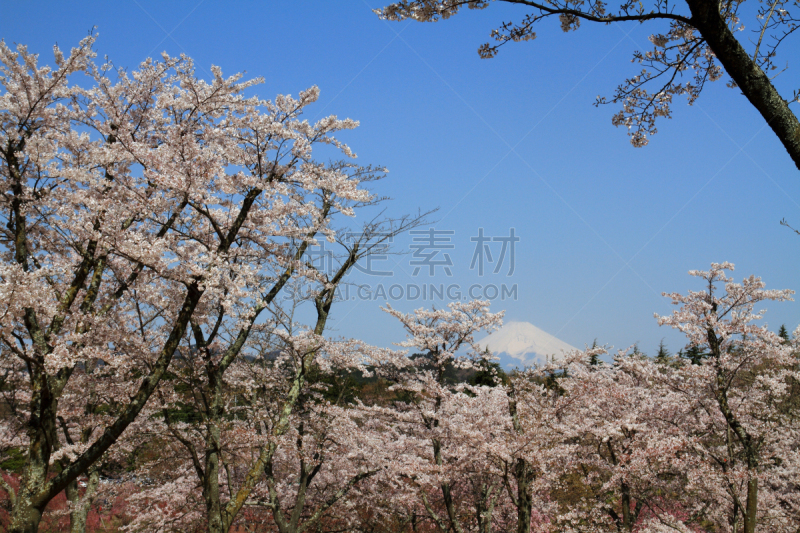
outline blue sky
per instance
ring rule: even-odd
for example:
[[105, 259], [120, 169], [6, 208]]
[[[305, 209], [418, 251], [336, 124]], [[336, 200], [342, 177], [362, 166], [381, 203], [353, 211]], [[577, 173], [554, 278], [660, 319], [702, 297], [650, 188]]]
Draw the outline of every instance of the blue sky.
[[[673, 120], [662, 120], [648, 148], [632, 149], [624, 130], [611, 126], [614, 106], [592, 107], [596, 95], [610, 96], [616, 85], [639, 70], [630, 61], [632, 50], [646, 48], [651, 25], [584, 26], [578, 33], [562, 34], [556, 21], [542, 24], [535, 41], [507, 46], [493, 60], [481, 60], [475, 51], [501, 21], [520, 17], [514, 6], [494, 5], [434, 24], [382, 21], [370, 11], [382, 4], [375, 1], [218, 1], [16, 2], [1, 0], [0, 35], [8, 43], [25, 43], [51, 64], [53, 43], [69, 49], [95, 25], [99, 36], [95, 50], [130, 70], [148, 56], [187, 54], [196, 61], [198, 75], [206, 77], [209, 65], [220, 65], [226, 74], [243, 71], [266, 79], [256, 92], [265, 99], [319, 85], [322, 98], [309, 112], [357, 119], [361, 127], [341, 137], [358, 153], [358, 162], [385, 165], [391, 172], [376, 191], [394, 198], [387, 206], [392, 215], [439, 207], [434, 228], [450, 231], [450, 256], [452, 277], [438, 267], [433, 278], [424, 270], [414, 277], [409, 255], [379, 263], [395, 272], [391, 279], [355, 278], [371, 285], [457, 284], [464, 295], [472, 284], [517, 286], [517, 299], [494, 300], [493, 310], [505, 309], [509, 320], [528, 321], [578, 348], [596, 339], [621, 348], [638, 341], [643, 351], [653, 354], [662, 337], [673, 352], [685, 344], [680, 335], [657, 326], [652, 313], [668, 314], [672, 308], [659, 293], [702, 288], [686, 271], [726, 260], [736, 264], [735, 276], [760, 275], [770, 288], [800, 289], [800, 237], [778, 224], [782, 217], [800, 228], [800, 174], [772, 132], [741, 94], [719, 82], [710, 84], [694, 107], [679, 98], [673, 105]], [[334, 310], [333, 332], [381, 345], [403, 338], [399, 326], [378, 309], [385, 299], [344, 302]], [[505, 268], [495, 275], [490, 264], [483, 277], [469, 268], [480, 227], [487, 236], [507, 236], [513, 227], [518, 238], [513, 276]], [[799, 303], [772, 304], [765, 318], [774, 329], [784, 322], [792, 330], [800, 321]], [[791, 68], [775, 81], [788, 95], [800, 76]], [[392, 301], [393, 306], [407, 310], [444, 301]], [[409, 251], [410, 237], [396, 241], [397, 248]], [[493, 242], [490, 249], [496, 259], [501, 243]]]

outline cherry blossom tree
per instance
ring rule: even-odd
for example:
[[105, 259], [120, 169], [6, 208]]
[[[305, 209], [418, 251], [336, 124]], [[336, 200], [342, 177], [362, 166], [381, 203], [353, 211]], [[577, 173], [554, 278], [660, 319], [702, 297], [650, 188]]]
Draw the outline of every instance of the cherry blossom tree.
[[549, 381], [541, 378], [524, 388], [528, 414], [521, 419], [531, 428], [530, 418], [542, 425], [538, 432], [547, 432], [542, 453], [534, 457], [557, 508], [549, 513], [558, 531], [592, 532], [616, 530], [622, 532], [637, 531], [652, 509], [665, 507], [671, 510], [675, 495], [685, 489], [686, 440], [683, 436], [688, 409], [676, 409], [674, 398], [660, 395], [649, 379], [659, 367], [641, 354], [621, 352], [616, 355], [613, 365], [593, 362], [592, 355], [601, 355], [605, 349], [594, 348], [583, 352], [571, 354], [560, 365], [538, 370], [557, 378]]
[[733, 268], [732, 264], [712, 264], [711, 270], [691, 272], [705, 281], [706, 291], [666, 295], [682, 307], [671, 316], [659, 317], [659, 322], [684, 331], [692, 344], [709, 355], [695, 363], [666, 356], [656, 362], [636, 352], [619, 352], [611, 365], [591, 361], [602, 349], [568, 354], [563, 361], [517, 375], [512, 379], [518, 432], [527, 436], [527, 454], [520, 455], [555, 507], [539, 504], [558, 531], [794, 531], [799, 526], [794, 481], [797, 475], [797, 419], [796, 415], [797, 347], [756, 323], [763, 313], [753, 310], [761, 301], [790, 299], [791, 291], [765, 290], [763, 282], [754, 276], [735, 284], [724, 272]]
[[[0, 43], [2, 181], [2, 263], [0, 267], [0, 334], [4, 357], [15, 357], [24, 367], [29, 394], [22, 475], [18, 490], [9, 492], [13, 505], [11, 531], [35, 531], [47, 503], [94, 466], [138, 417], [163, 378], [197, 311], [202, 321], [219, 309], [243, 328], [266, 296], [263, 283], [273, 272], [292, 267], [291, 239], [302, 240], [311, 232], [334, 237], [316, 197], [326, 191], [335, 196], [331, 207], [349, 215], [352, 211], [338, 202], [364, 202], [370, 197], [348, 167], [314, 162], [312, 147], [322, 143], [350, 158], [354, 154], [332, 135], [358, 123], [329, 116], [312, 125], [301, 118], [304, 108], [318, 98], [316, 86], [293, 98], [281, 95], [272, 102], [243, 94], [261, 80], [241, 81], [241, 74], [225, 78], [216, 66], [210, 83], [195, 78], [192, 61], [185, 57], [144, 61], [134, 73], [93, 62], [92, 35], [67, 55], [54, 47], [55, 67], [38, 66], [38, 57], [19, 45], [15, 51]], [[112, 417], [69, 445], [59, 428], [62, 398], [80, 369], [99, 362], [105, 372], [125, 384], [110, 401]], [[236, 304], [250, 301], [250, 309]]]
[[[691, 343], [710, 355], [694, 363], [676, 358], [655, 362], [638, 353], [619, 352], [612, 365], [594, 364], [586, 353], [571, 354], [560, 366], [539, 369], [539, 379], [517, 379], [518, 404], [529, 411], [519, 420], [535, 431], [550, 431], [544, 453], [530, 455], [530, 462], [538, 461], [552, 497], [560, 508], [550, 516], [559, 531], [766, 531], [794, 531], [798, 526], [796, 496], [792, 487], [797, 474], [797, 418], [793, 402], [797, 368], [797, 348], [755, 322], [762, 316], [753, 309], [762, 301], [788, 299], [792, 291], [765, 290], [763, 282], [754, 276], [735, 284], [726, 274], [732, 264], [712, 264], [711, 270], [691, 272], [705, 281], [706, 291], [667, 295], [682, 308], [658, 321], [685, 332]], [[561, 404], [556, 411], [547, 408]]]
[[[296, 532], [318, 527], [322, 521], [344, 523], [352, 522], [352, 512], [336, 513], [337, 507], [347, 502], [351, 491], [359, 487], [361, 481], [379, 473], [389, 459], [385, 456], [382, 433], [373, 430], [371, 420], [356, 406], [342, 404], [341, 398], [331, 398], [327, 386], [319, 378], [336, 370], [357, 369], [363, 351], [358, 343], [328, 341], [310, 332], [301, 332], [296, 335], [283, 335], [283, 347], [274, 359], [237, 360], [226, 374], [228, 385], [224, 390], [225, 416], [216, 420], [217, 448], [209, 451], [208, 422], [204, 412], [191, 408], [197, 420], [182, 422], [175, 411], [164, 413], [165, 424], [151, 426], [149, 438], [166, 444], [167, 449], [148, 470], [148, 476], [158, 480], [152, 487], [144, 489], [136, 505], [142, 510], [131, 525], [131, 530], [158, 531], [211, 530], [215, 527], [228, 531], [237, 521], [258, 522], [270, 530]], [[287, 399], [294, 386], [297, 369], [312, 350], [318, 359], [306, 368], [304, 383], [294, 404], [287, 406]], [[210, 480], [207, 457], [211, 451], [218, 455], [220, 464], [216, 479]], [[182, 498], [163, 498], [164, 486], [171, 490], [182, 487]], [[164, 468], [164, 463], [182, 465], [178, 468]]]
[[[657, 133], [656, 120], [661, 117], [670, 118], [673, 97], [685, 95], [691, 105], [699, 96], [707, 82], [719, 80], [725, 72], [730, 77], [728, 85], [738, 89], [758, 111], [776, 135], [796, 165], [800, 168], [800, 122], [789, 106], [800, 98], [800, 88], [790, 87], [791, 95], [782, 96], [773, 83], [775, 70], [782, 66], [778, 54], [782, 44], [792, 41], [800, 24], [797, 4], [786, 0], [764, 2], [751, 9], [742, 1], [687, 0], [677, 4], [656, 0], [649, 4], [626, 0], [611, 6], [603, 1], [557, 0], [545, 2], [534, 0], [500, 0], [528, 10], [519, 20], [505, 23], [490, 33], [494, 42], [481, 45], [478, 53], [485, 58], [494, 57], [505, 43], [535, 40], [538, 22], [556, 16], [563, 32], [578, 30], [582, 22], [602, 24], [636, 22], [654, 25], [650, 50], [633, 52], [633, 61], [643, 66], [642, 70], [619, 85], [609, 103], [621, 104], [622, 108], [613, 118], [613, 125], [627, 127], [633, 146], [646, 146], [649, 136]], [[492, 0], [402, 0], [375, 11], [382, 17], [392, 20], [438, 21], [456, 15], [462, 8], [481, 9], [489, 7]], [[750, 39], [737, 38], [736, 34], [744, 30], [745, 16], [753, 22], [755, 28]], [[598, 97], [597, 105], [608, 103], [605, 98]]]
[[[491, 514], [499, 489], [499, 479], [487, 479], [484, 466], [474, 468], [475, 462], [469, 461], [471, 444], [475, 441], [463, 432], [476, 432], [475, 418], [460, 424], [463, 415], [469, 412], [484, 416], [495, 414], [498, 410], [476, 409], [481, 403], [468, 401], [463, 391], [452, 390], [444, 378], [449, 367], [470, 369], [482, 355], [480, 348], [475, 342], [474, 335], [483, 330], [490, 331], [501, 325], [503, 313], [490, 313], [486, 301], [475, 300], [470, 302], [451, 302], [447, 309], [417, 310], [406, 315], [388, 305], [384, 310], [399, 320], [408, 334], [408, 339], [397, 345], [417, 351], [419, 355], [410, 360], [396, 377], [397, 383], [394, 388], [410, 395], [410, 401], [396, 411], [396, 422], [402, 426], [401, 432], [414, 436], [416, 451], [405, 456], [409, 463], [401, 469], [411, 488], [416, 491], [430, 518], [442, 532], [451, 529], [459, 533], [465, 530], [455, 490], [459, 480], [458, 465], [474, 470], [470, 482], [479, 490], [471, 492], [479, 498], [473, 507], [477, 511], [476, 520], [482, 533], [490, 531]], [[445, 516], [436, 510], [429, 497], [432, 488], [439, 492]], [[471, 353], [463, 355], [458, 352], [463, 349], [472, 349]], [[478, 461], [480, 454], [471, 456]]]
[[751, 533], [758, 531], [793, 531], [798, 527], [797, 502], [793, 488], [798, 466], [797, 436], [798, 428], [794, 411], [786, 408], [793, 392], [791, 385], [798, 381], [796, 347], [788, 344], [765, 326], [754, 323], [762, 318], [763, 311], [755, 309], [761, 302], [789, 300], [793, 290], [767, 290], [760, 278], [751, 276], [736, 284], [725, 272], [734, 270], [732, 263], [712, 264], [710, 270], [689, 272], [705, 281], [705, 290], [685, 294], [666, 294], [680, 308], [671, 315], [658, 317], [659, 322], [684, 332], [692, 344], [706, 350], [709, 355], [700, 365], [685, 365], [669, 373], [675, 376], [669, 387], [684, 395], [701, 421], [704, 438], [698, 439], [699, 452], [705, 463], [701, 480], [712, 483], [699, 485], [718, 495], [717, 510], [725, 523], [719, 526]]
[[[175, 383], [165, 383], [158, 397], [165, 404], [190, 406], [198, 424], [171, 424], [166, 410], [163, 419], [168, 426], [167, 433], [184, 447], [203, 488], [209, 531], [228, 531], [266, 473], [267, 483], [278, 469], [273, 458], [284, 442], [303, 442], [302, 438], [286, 441], [291, 435], [303, 434], [304, 429], [319, 423], [313, 417], [324, 419], [329, 415], [316, 408], [301, 406], [314, 404], [309, 374], [336, 359], [338, 371], [358, 371], [360, 350], [348, 355], [345, 348], [353, 343], [336, 344], [326, 341], [322, 336], [339, 288], [349, 271], [363, 258], [377, 251], [387, 253], [387, 243], [398, 234], [425, 221], [424, 214], [396, 219], [372, 219], [356, 232], [343, 228], [331, 240], [339, 243], [344, 253], [328, 255], [326, 268], [319, 268], [312, 262], [299, 262], [315, 234], [308, 234], [294, 253], [294, 262], [272, 281], [267, 294], [249, 315], [244, 325], [230, 331], [221, 326], [228, 311], [220, 307], [206, 317], [196, 313], [191, 324], [194, 339], [178, 377], [189, 395], [176, 394]], [[297, 531], [316, 521], [349, 490], [350, 485], [338, 496], [330, 498], [311, 522], [300, 523], [306, 503], [306, 485], [294, 495], [293, 518], [282, 521], [281, 497], [276, 490], [262, 499], [272, 512], [281, 531]], [[295, 333], [294, 308], [287, 312], [274, 298], [294, 275], [296, 298], [314, 305], [317, 320], [308, 331]], [[325, 191], [321, 198], [321, 214], [328, 217], [343, 209], [364, 208], [364, 201], [353, 206], [337, 201], [332, 193]], [[309, 485], [316, 475], [301, 461], [299, 479]], [[267, 352], [287, 354], [277, 367], [264, 358]], [[249, 462], [241, 460], [248, 445], [257, 459]], [[230, 475], [230, 469], [249, 472], [242, 481]], [[265, 310], [272, 318], [258, 325], [255, 320]], [[247, 387], [257, 390], [269, 390], [268, 394], [253, 396]], [[362, 183], [374, 177], [366, 173], [360, 176]], [[203, 435], [199, 443], [188, 434]], [[313, 418], [298, 417], [297, 409]], [[241, 401], [249, 402], [249, 410], [240, 405]], [[332, 452], [316, 456], [337, 457]]]

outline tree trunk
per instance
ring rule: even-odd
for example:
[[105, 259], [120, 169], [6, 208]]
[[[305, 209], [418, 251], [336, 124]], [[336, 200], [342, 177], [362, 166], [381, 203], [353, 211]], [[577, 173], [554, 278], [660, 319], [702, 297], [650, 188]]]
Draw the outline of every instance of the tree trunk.
[[686, 0], [692, 14], [691, 21], [706, 41], [727, 72], [750, 102], [759, 112], [782, 143], [797, 167], [800, 169], [800, 122], [790, 109], [787, 101], [782, 98], [765, 73], [744, 49], [733, 34], [719, 10], [719, 2], [710, 0]]
[[24, 467], [16, 504], [12, 512], [11, 532], [18, 533], [38, 530], [38, 524], [47, 501], [42, 503], [37, 499], [47, 482], [52, 443], [57, 441], [55, 421], [58, 403], [51, 397], [46, 375], [38, 369], [33, 368], [31, 379], [33, 390], [30, 402], [31, 414], [27, 432], [29, 438], [28, 457]]
[[[517, 496], [514, 502], [517, 508], [518, 521], [517, 522], [517, 533], [530, 533], [531, 527], [532, 505], [532, 499], [530, 483], [533, 479], [533, 473], [527, 461], [522, 457], [518, 457], [516, 463], [513, 474], [517, 483]], [[517, 409], [516, 392], [512, 386], [507, 392], [508, 398], [509, 412], [515, 432], [521, 436], [524, 432], [519, 417]]]
[[32, 505], [30, 498], [24, 499], [20, 498], [18, 501], [18, 506], [15, 508], [11, 525], [8, 533], [37, 533], [40, 520], [41, 520], [42, 510]]
[[478, 526], [478, 533], [492, 533], [492, 520], [496, 496], [494, 493], [496, 486], [485, 479], [473, 480], [474, 493], [476, 501], [475, 505], [476, 509], [476, 519]]
[[92, 468], [88, 473], [87, 487], [82, 498], [80, 495], [77, 480], [73, 481], [66, 490], [66, 494], [71, 506], [70, 515], [70, 533], [86, 533], [86, 527], [89, 513], [96, 496], [99, 483], [100, 472], [98, 468]]
[[[727, 377], [718, 368], [716, 379], [716, 389], [714, 393], [719, 408], [727, 423], [728, 427], [738, 439], [744, 451], [749, 476], [746, 501], [744, 512], [744, 533], [755, 533], [757, 520], [758, 496], [758, 483], [757, 476], [760, 460], [758, 446], [751, 435], [740, 422], [729, 405], [727, 391]], [[720, 358], [722, 354], [719, 339], [713, 329], [707, 329], [707, 336], [708, 344], [713, 357]], [[716, 313], [716, 307], [712, 307], [711, 313]]]
[[758, 490], [758, 480], [752, 472], [748, 482], [746, 508], [744, 519], [744, 533], [755, 533], [756, 528], [757, 516]]
[[530, 483], [532, 477], [529, 466], [523, 458], [518, 458], [514, 474], [517, 484], [517, 513], [518, 517], [517, 526], [517, 533], [530, 533], [531, 529], [532, 503], [532, 499]]
[[206, 446], [203, 485], [203, 495], [205, 502], [209, 533], [226, 533], [228, 529], [223, 522], [221, 514], [220, 494], [219, 485], [219, 459], [218, 446], [220, 433], [219, 428], [213, 420], [209, 422]]
[[[447, 482], [443, 482], [440, 486], [446, 511], [451, 525], [451, 528], [458, 533], [463, 533], [463, 531], [459, 520], [457, 516], [456, 509], [452, 496], [451, 485]], [[441, 451], [441, 443], [436, 437], [433, 441], [434, 460], [436, 464], [441, 467], [443, 465], [443, 461]], [[440, 399], [437, 399], [437, 412], [440, 401]]]
[[622, 514], [622, 522], [623, 530], [627, 532], [633, 531], [634, 521], [631, 511], [631, 503], [630, 490], [627, 484], [623, 482], [621, 485], [622, 498], [621, 496]]

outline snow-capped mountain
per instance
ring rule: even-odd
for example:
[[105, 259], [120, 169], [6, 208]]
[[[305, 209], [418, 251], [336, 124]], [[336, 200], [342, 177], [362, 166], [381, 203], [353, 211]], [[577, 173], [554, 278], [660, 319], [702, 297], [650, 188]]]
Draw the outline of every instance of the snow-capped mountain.
[[[535, 363], [543, 363], [547, 360], [558, 359], [562, 357], [563, 353], [575, 349], [574, 347], [549, 334], [530, 323], [512, 321], [507, 323], [500, 329], [477, 342], [483, 348], [487, 346], [494, 355], [499, 356], [503, 367], [531, 365]], [[512, 362], [507, 360], [513, 358]]]

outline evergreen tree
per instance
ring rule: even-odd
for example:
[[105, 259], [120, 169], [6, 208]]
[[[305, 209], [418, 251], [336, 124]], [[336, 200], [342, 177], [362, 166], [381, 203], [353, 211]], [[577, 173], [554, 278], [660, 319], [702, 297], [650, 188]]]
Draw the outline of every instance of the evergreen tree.
[[660, 365], [666, 365], [669, 363], [671, 355], [667, 349], [666, 345], [663, 338], [662, 338], [659, 344], [658, 350], [657, 354], [655, 358], [655, 362]]
[[470, 384], [474, 386], [486, 386], [493, 387], [499, 384], [508, 382], [508, 377], [498, 362], [491, 359], [491, 354], [487, 346], [477, 365], [478, 369], [476, 373], [469, 379]]
[[784, 344], [788, 344], [790, 340], [790, 336], [786, 328], [785, 324], [782, 324], [777, 335], [783, 339], [782, 343]]
[[[599, 356], [595, 353], [593, 353], [590, 357], [589, 364], [592, 366], [598, 366], [600, 363]], [[597, 339], [595, 338], [591, 347], [593, 349], [597, 347]]]
[[702, 364], [703, 360], [709, 355], [707, 353], [702, 351], [700, 347], [695, 345], [691, 345], [686, 348], [686, 352], [681, 356], [687, 359], [693, 364], [698, 365]]

